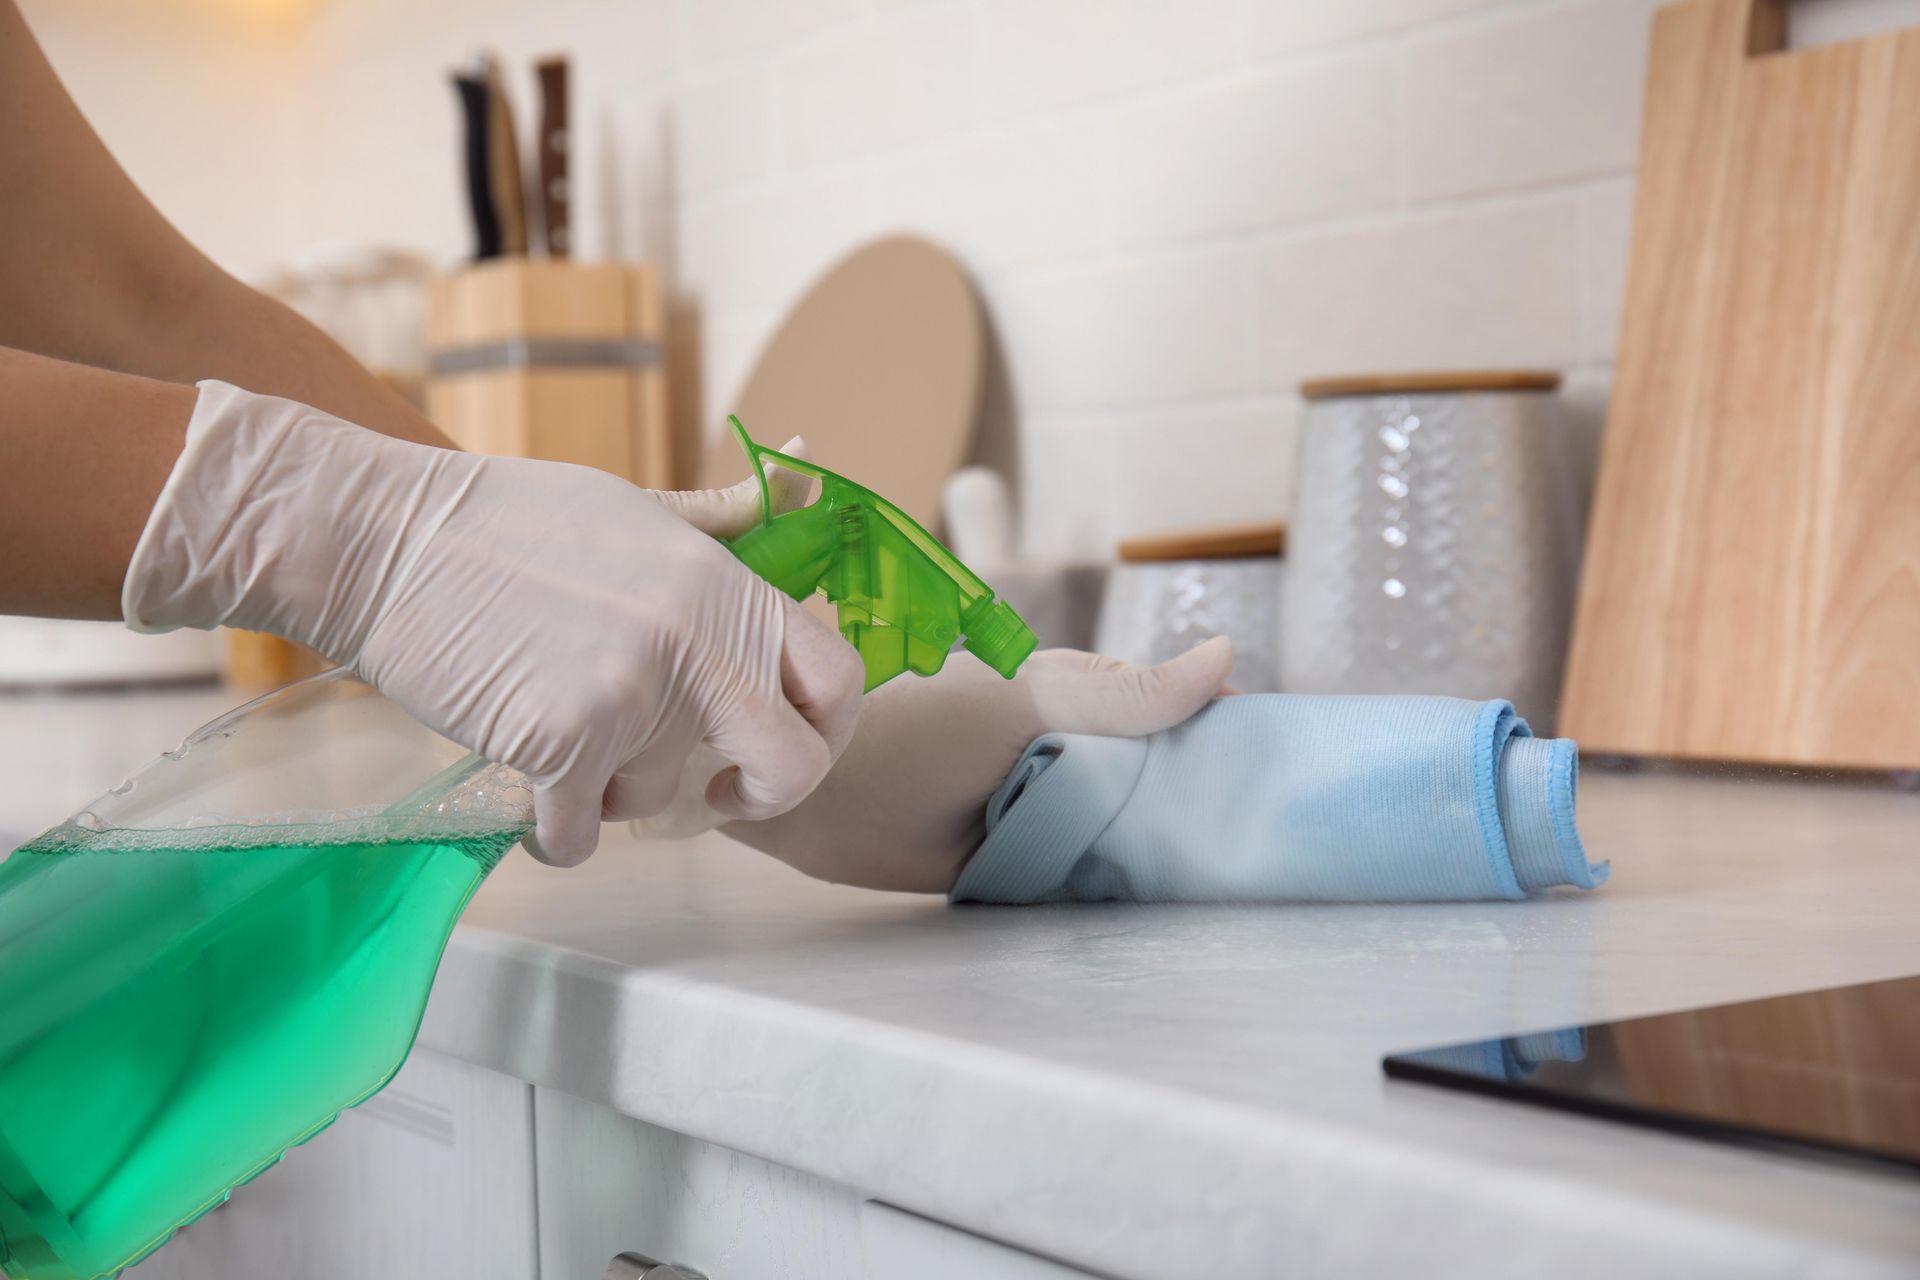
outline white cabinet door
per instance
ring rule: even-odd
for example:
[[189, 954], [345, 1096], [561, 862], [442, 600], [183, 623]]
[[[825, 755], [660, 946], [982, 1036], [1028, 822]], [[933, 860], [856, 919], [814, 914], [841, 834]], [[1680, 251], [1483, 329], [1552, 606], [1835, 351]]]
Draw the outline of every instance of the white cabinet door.
[[700, 1269], [714, 1280], [866, 1280], [860, 1235], [860, 1197], [844, 1188], [791, 1169], [649, 1125], [559, 1092], [535, 1089], [541, 1280], [601, 1280], [609, 1259], [627, 1250]]
[[870, 1280], [1097, 1280], [1087, 1273], [871, 1200], [862, 1206], [862, 1230]]
[[385, 1280], [527, 1280], [536, 1275], [531, 1088], [517, 1080], [418, 1049], [390, 1086], [300, 1148], [127, 1274], [131, 1280], [334, 1280], [349, 1276]]
[[686, 1264], [717, 1280], [1096, 1280], [1087, 1274], [875, 1202], [843, 1187], [799, 1171], [643, 1123], [565, 1094], [535, 1089], [541, 1280], [601, 1280], [609, 1260], [624, 1251]]

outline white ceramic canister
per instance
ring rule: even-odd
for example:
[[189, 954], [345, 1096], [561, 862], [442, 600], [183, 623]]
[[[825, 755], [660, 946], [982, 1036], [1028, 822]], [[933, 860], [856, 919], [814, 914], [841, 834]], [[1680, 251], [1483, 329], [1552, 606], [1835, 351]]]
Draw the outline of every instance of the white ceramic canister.
[[1559, 375], [1539, 372], [1475, 372], [1327, 378], [1302, 384], [1306, 404], [1280, 629], [1281, 685], [1290, 692], [1442, 694], [1472, 698], [1508, 697], [1541, 733], [1549, 730], [1556, 705], [1578, 557], [1580, 501], [1571, 488], [1567, 441], [1555, 407]]
[[1103, 654], [1144, 665], [1165, 661], [1214, 636], [1227, 635], [1235, 645], [1231, 684], [1242, 693], [1271, 692], [1278, 689], [1275, 615], [1284, 527], [1276, 521], [1131, 540], [1121, 543], [1119, 560], [1108, 581], [1097, 633], [1097, 648]]

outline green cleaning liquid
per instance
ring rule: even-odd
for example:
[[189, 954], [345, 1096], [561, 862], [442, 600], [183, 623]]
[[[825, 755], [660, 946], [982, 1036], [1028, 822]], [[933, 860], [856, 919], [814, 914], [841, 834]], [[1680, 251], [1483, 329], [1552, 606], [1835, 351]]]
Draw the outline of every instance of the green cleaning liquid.
[[0, 864], [0, 1270], [11, 1280], [86, 1280], [117, 1275], [351, 1106], [373, 1094], [397, 1071], [410, 1049], [442, 951], [460, 910], [522, 829], [399, 838], [376, 817], [343, 827], [178, 829], [161, 832], [56, 827]]

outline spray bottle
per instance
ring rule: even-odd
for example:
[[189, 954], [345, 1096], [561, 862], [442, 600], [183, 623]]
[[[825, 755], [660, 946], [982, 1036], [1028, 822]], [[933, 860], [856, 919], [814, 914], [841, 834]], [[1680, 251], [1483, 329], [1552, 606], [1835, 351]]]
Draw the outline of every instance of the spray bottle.
[[[220, 718], [0, 864], [0, 1270], [11, 1280], [99, 1280], [117, 1275], [388, 1082], [408, 1055], [446, 942], [471, 894], [533, 823], [531, 789], [523, 777], [442, 740], [346, 671], [333, 671], [266, 696]], [[813, 505], [764, 519], [729, 545], [742, 561], [796, 597], [819, 589], [838, 605], [841, 631], [861, 653], [870, 689], [903, 670], [932, 675], [957, 639], [1009, 678], [1035, 645], [1031, 631], [948, 551], [891, 503], [822, 467], [761, 448], [733, 421], [766, 495], [767, 462], [818, 478], [823, 492]]]

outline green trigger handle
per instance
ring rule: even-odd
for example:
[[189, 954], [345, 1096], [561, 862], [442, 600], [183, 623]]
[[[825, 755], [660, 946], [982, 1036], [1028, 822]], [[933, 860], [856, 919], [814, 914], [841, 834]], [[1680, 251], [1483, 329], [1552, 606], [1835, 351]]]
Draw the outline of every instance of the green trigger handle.
[[[818, 590], [837, 606], [839, 631], [861, 655], [869, 691], [906, 670], [924, 676], [938, 673], [955, 641], [1009, 680], [1038, 643], [1033, 632], [1010, 606], [995, 599], [993, 591], [907, 514], [881, 496], [821, 466], [765, 447], [752, 440], [736, 415], [728, 422], [754, 468], [762, 499], [762, 522], [727, 543], [736, 556], [759, 576], [798, 601]], [[770, 464], [819, 480], [821, 495], [809, 505], [774, 515], [766, 468]]]

